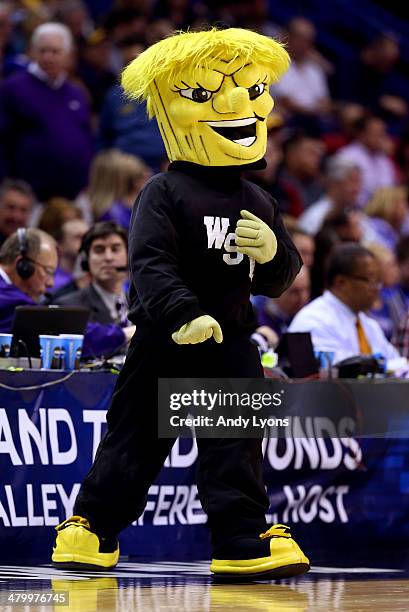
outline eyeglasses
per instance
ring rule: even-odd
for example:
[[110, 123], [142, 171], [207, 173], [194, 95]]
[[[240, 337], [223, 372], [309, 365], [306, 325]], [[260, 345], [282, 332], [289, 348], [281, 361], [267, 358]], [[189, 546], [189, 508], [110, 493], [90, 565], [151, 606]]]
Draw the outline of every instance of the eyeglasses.
[[377, 289], [381, 289], [382, 287], [382, 282], [369, 279], [363, 276], [351, 274], [349, 274], [348, 277], [358, 280], [365, 283], [369, 286]]
[[54, 277], [56, 273], [56, 269], [53, 268], [45, 265], [33, 259], [26, 257], [26, 259], [32, 263], [41, 267], [44, 271], [50, 278], [54, 278]]

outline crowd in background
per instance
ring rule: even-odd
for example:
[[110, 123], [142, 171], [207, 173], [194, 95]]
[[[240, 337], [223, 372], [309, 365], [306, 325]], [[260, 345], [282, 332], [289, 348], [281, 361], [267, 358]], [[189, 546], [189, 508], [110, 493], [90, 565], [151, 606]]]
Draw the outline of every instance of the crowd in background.
[[[210, 25], [245, 27], [285, 41], [293, 63], [283, 79], [271, 88], [276, 107], [268, 118], [267, 168], [245, 176], [265, 188], [279, 203], [287, 227], [305, 263], [293, 285], [279, 299], [257, 298], [253, 301], [261, 324], [281, 336], [299, 311], [328, 288], [328, 267], [340, 245], [352, 242], [366, 247], [377, 262], [377, 279], [355, 276], [355, 292], [362, 292], [366, 282], [380, 287], [367, 311], [379, 323], [387, 339], [393, 341], [404, 355], [409, 356], [409, 218], [408, 199], [409, 173], [409, 82], [399, 72], [400, 43], [392, 32], [381, 32], [362, 43], [358, 61], [353, 65], [346, 61], [335, 67], [316, 44], [316, 30], [312, 20], [296, 15], [287, 24], [277, 24], [269, 16], [268, 1], [117, 0], [90, 1], [76, 0], [20, 0], [0, 3], [0, 245], [20, 227], [36, 227], [55, 238], [59, 259], [50, 299], [57, 302], [73, 291], [80, 291], [90, 282], [89, 271], [82, 270], [77, 257], [84, 234], [98, 222], [110, 222], [127, 231], [133, 203], [150, 175], [167, 169], [166, 154], [156, 122], [148, 120], [145, 105], [124, 98], [118, 81], [122, 68], [147, 47], [178, 29], [201, 28]], [[102, 242], [119, 233], [118, 229], [101, 235]]]

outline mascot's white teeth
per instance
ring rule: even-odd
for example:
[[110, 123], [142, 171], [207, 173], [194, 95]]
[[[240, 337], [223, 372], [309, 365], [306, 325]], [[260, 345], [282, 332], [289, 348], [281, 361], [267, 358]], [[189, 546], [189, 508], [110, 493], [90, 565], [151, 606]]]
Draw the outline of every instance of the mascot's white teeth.
[[243, 138], [238, 140], [233, 140], [233, 142], [235, 142], [237, 144], [248, 147], [252, 145], [256, 141], [256, 137], [254, 136], [252, 137]]
[[206, 123], [218, 134], [234, 143], [247, 147], [252, 146], [256, 140], [257, 118], [253, 117], [238, 120], [210, 121]]
[[252, 125], [258, 120], [254, 117], [251, 118], [249, 118], [238, 120], [212, 121], [205, 122], [210, 126], [218, 128], [225, 128], [242, 127]]

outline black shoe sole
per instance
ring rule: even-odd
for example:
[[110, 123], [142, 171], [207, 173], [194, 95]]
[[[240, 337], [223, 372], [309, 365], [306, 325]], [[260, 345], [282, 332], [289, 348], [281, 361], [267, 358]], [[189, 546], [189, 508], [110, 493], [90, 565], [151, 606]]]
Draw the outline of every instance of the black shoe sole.
[[291, 565], [285, 566], [263, 572], [248, 574], [218, 574], [216, 573], [212, 575], [213, 581], [222, 583], [231, 582], [246, 582], [244, 583], [260, 580], [276, 580], [289, 578], [303, 574], [309, 571], [311, 565], [305, 564], [293, 564]]
[[102, 572], [109, 571], [113, 570], [116, 566], [108, 567], [104, 567], [97, 565], [89, 564], [74, 562], [52, 562], [53, 568], [54, 566], [56, 569], [71, 570], [100, 571]]

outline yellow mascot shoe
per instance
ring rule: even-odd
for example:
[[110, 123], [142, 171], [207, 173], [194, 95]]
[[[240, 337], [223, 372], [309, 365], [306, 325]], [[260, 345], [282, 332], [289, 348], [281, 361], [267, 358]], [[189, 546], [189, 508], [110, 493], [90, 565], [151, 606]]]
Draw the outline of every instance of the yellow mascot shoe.
[[292, 539], [289, 527], [279, 524], [273, 526], [264, 533], [260, 534], [260, 539], [270, 538], [270, 555], [268, 556], [250, 559], [238, 559], [230, 560], [213, 559], [210, 568], [215, 577], [229, 578], [260, 579], [264, 578], [273, 579], [289, 578], [307, 572], [310, 567], [309, 559], [304, 554], [296, 542]]
[[119, 556], [119, 548], [118, 544], [113, 552], [100, 552], [100, 541], [97, 535], [92, 532], [88, 520], [79, 516], [74, 516], [66, 520], [56, 527], [57, 535], [56, 541], [53, 549], [52, 560], [53, 564], [57, 567], [65, 569], [108, 569], [112, 568], [117, 564]]

